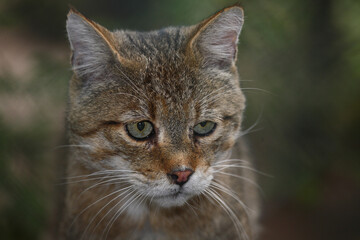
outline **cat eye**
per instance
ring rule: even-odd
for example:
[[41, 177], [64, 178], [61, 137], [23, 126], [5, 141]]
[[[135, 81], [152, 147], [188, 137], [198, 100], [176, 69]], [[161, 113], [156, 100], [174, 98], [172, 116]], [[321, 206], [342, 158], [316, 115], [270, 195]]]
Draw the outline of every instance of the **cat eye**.
[[129, 135], [137, 140], [144, 140], [154, 133], [153, 129], [153, 125], [150, 122], [146, 121], [142, 121], [140, 122], [139, 122], [128, 124], [126, 126], [127, 131]]
[[195, 126], [193, 129], [194, 133], [199, 136], [206, 136], [210, 134], [214, 131], [216, 127], [216, 123], [209, 121], [204, 121], [196, 125]]

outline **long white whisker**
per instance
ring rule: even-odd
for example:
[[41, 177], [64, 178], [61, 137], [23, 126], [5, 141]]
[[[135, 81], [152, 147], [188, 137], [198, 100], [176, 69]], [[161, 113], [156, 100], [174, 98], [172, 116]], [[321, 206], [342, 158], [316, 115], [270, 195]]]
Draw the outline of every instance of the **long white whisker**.
[[132, 203], [137, 199], [142, 196], [142, 194], [138, 192], [135, 196], [133, 196], [125, 202], [122, 206], [114, 215], [110, 220], [104, 229], [103, 234], [102, 232], [101, 239], [106, 230], [105, 240], [106, 238], [107, 240], [107, 236], [112, 226], [117, 219]]
[[256, 132], [261, 131], [265, 128], [255, 128], [257, 129], [251, 128], [254, 126], [249, 127], [252, 129], [248, 129], [244, 131], [241, 131], [239, 137], [242, 137], [251, 133], [252, 133]]
[[250, 163], [246, 160], [236, 159], [223, 159], [225, 160], [218, 161], [214, 164], [216, 165], [220, 163], [231, 162], [239, 162], [247, 164], [248, 164]]
[[215, 168], [215, 169], [219, 167], [222, 168], [219, 170], [222, 170], [228, 168], [240, 168], [249, 170], [262, 175], [268, 177], [272, 178], [273, 176], [270, 175], [263, 172], [257, 170], [248, 166], [235, 164], [220, 164], [218, 165], [214, 165], [213, 168]]
[[79, 148], [91, 148], [91, 146], [89, 145], [61, 145], [57, 146], [51, 149], [51, 151], [60, 149], [65, 148], [73, 148], [71, 147], [76, 148], [74, 147]]
[[117, 170], [105, 170], [94, 172], [90, 174], [67, 177], [64, 179], [68, 179], [85, 178], [91, 177], [95, 176], [104, 175], [108, 174], [107, 175], [115, 173], [125, 173], [123, 172], [130, 173], [137, 173], [136, 171], [130, 170], [125, 170], [119, 169]]
[[275, 95], [269, 91], [263, 89], [257, 88], [241, 88], [241, 90], [256, 90], [262, 92], [264, 92], [271, 95]]
[[262, 130], [260, 129], [262, 128], [258, 129], [254, 129], [260, 122], [261, 119], [263, 114], [264, 108], [262, 108], [261, 111], [256, 120], [252, 125], [245, 130], [240, 132], [239, 138], [240, 137], [244, 136], [250, 133], [251, 132]]
[[118, 193], [122, 191], [126, 191], [131, 187], [128, 187], [121, 189], [111, 193], [97, 200], [93, 203], [88, 206], [79, 213], [74, 219], [70, 225], [69, 229], [70, 228], [72, 227], [72, 226], [83, 213], [88, 209], [104, 199], [110, 197], [110, 196]]
[[[125, 196], [109, 210], [108, 211], [100, 220], [94, 228], [94, 231], [106, 217], [107, 216], [116, 208], [122, 203], [124, 199], [126, 199], [129, 195], [131, 200], [133, 197], [134, 196], [130, 196], [135, 192], [137, 191], [133, 188], [131, 192], [130, 192]], [[120, 208], [121, 210], [124, 206], [129, 200], [127, 200]]]
[[110, 185], [107, 183], [118, 184], [124, 182], [129, 182], [127, 181], [123, 181], [125, 180], [129, 180], [129, 176], [124, 177], [112, 178], [108, 180], [104, 181], [100, 181], [95, 184], [94, 184], [90, 186], [84, 190], [79, 194], [79, 199], [81, 195], [87, 191], [96, 187], [100, 185]]
[[211, 181], [212, 186], [217, 189], [227, 194], [236, 200], [243, 208], [248, 218], [250, 216], [249, 214], [249, 210], [253, 212], [255, 211], [251, 209], [246, 206], [239, 198], [237, 194], [233, 191], [227, 188], [218, 182], [217, 183], [214, 179], [212, 183]]
[[110, 174], [100, 177], [95, 177], [87, 178], [79, 180], [73, 181], [68, 181], [63, 184], [71, 184], [83, 182], [89, 182], [98, 180], [102, 180], [112, 178], [127, 177], [131, 177], [135, 175], [133, 174], [125, 174], [113, 175], [115, 174], [111, 175]]
[[[134, 205], [134, 209], [135, 208], [139, 207], [142, 203], [148, 196], [150, 193], [148, 192], [147, 194], [143, 194], [139, 192], [135, 198], [133, 196], [133, 200], [128, 204], [128, 206], [120, 208], [114, 215], [110, 221], [109, 222], [107, 226], [104, 230], [105, 232], [106, 228], [108, 228], [104, 239], [107, 239], [108, 234], [112, 226], [125, 209], [129, 207], [133, 202], [138, 201], [135, 207]], [[112, 223], [109, 226], [109, 224], [111, 221]], [[122, 210], [120, 209], [125, 208]]]
[[244, 238], [248, 240], [248, 237], [242, 226], [241, 222], [240, 221], [237, 217], [233, 211], [221, 198], [216, 192], [211, 190], [212, 189], [207, 189], [208, 194], [217, 202], [220, 204], [220, 205], [225, 211], [233, 222], [236, 229], [239, 235], [240, 237], [240, 235], [244, 236]]
[[[100, 213], [101, 212], [111, 203], [122, 196], [123, 195], [127, 193], [129, 193], [124, 197], [126, 197], [134, 192], [136, 190], [131, 191], [130, 190], [132, 189], [132, 186], [124, 192], [115, 197], [101, 208], [97, 213], [96, 215], [92, 217], [92, 218], [88, 224], [81, 238], [82, 240], [85, 235], [85, 234], [95, 219]], [[108, 214], [111, 211], [120, 203], [122, 202], [120, 200], [119, 203], [115, 204], [115, 206], [110, 209], [105, 216], [104, 215], [101, 219], [93, 229], [92, 233], [95, 230], [101, 222]], [[130, 191], [130, 194], [129, 192]]]
[[253, 185], [257, 188], [263, 193], [263, 190], [262, 189], [257, 183], [250, 179], [245, 177], [230, 173], [222, 171], [214, 171], [212, 172], [217, 173], [225, 175], [234, 177], [245, 181]]
[[185, 201], [185, 203], [192, 211], [195, 215], [197, 218], [198, 216], [198, 215], [195, 210], [193, 206], [189, 203], [187, 202], [189, 201]]

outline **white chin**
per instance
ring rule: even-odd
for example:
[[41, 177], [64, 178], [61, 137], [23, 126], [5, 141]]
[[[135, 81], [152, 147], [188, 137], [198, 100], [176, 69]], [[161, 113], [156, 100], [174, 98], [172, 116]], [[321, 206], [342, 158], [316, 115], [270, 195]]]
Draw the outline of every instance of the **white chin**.
[[191, 196], [186, 194], [180, 194], [176, 196], [167, 196], [154, 198], [153, 201], [154, 202], [161, 207], [167, 208], [174, 207], [178, 207], [184, 205], [186, 202]]

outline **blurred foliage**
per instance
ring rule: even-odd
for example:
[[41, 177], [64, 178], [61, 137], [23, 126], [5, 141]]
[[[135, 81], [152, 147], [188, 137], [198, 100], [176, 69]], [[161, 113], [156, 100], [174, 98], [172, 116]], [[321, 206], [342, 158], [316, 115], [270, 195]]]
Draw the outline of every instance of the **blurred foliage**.
[[[330, 215], [329, 219], [338, 219], [348, 226], [346, 233], [354, 235], [331, 235], [332, 239], [353, 239], [360, 234], [356, 226], [359, 210], [358, 201], [349, 200], [359, 195], [360, 183], [360, 146], [359, 142], [360, 102], [360, 2], [356, 0], [276, 0], [272, 1], [256, 0], [245, 0], [241, 2], [245, 9], [245, 23], [240, 39], [238, 63], [243, 86], [248, 102], [244, 125], [245, 129], [257, 122], [255, 128], [248, 136], [250, 148], [260, 170], [274, 176], [274, 178], [258, 176], [266, 193], [265, 206], [267, 202], [276, 203], [293, 202], [305, 209], [322, 209], [329, 214], [339, 208], [337, 215]], [[0, 225], [1, 239], [47, 239], [46, 233], [52, 213], [56, 175], [56, 159], [61, 159], [63, 154], [52, 150], [55, 146], [63, 144], [64, 112], [66, 101], [67, 82], [71, 75], [67, 61], [57, 59], [45, 51], [34, 53], [35, 69], [27, 76], [28, 80], [17, 79], [13, 74], [0, 74], [0, 96], [12, 95], [23, 99], [27, 96], [34, 103], [33, 111], [25, 125], [7, 121], [6, 112], [0, 112]], [[150, 30], [170, 25], [194, 24], [216, 11], [235, 2], [227, 0], [176, 1], [154, 0], [117, 1], [73, 0], [68, 2], [90, 18], [111, 29], [119, 28], [142, 30]], [[68, 7], [65, 1], [27, 0], [1, 0], [0, 5], [0, 29], [16, 28], [51, 43], [56, 42], [60, 53], [66, 43], [65, 24]], [[334, 205], [329, 205], [332, 198], [339, 193], [330, 191], [340, 184], [338, 189], [350, 192], [351, 197], [336, 200]], [[347, 204], [353, 213], [347, 216], [343, 209]]]
[[[20, 81], [9, 75], [0, 76], [0, 96], [11, 95], [16, 99], [24, 97], [26, 101], [33, 102], [34, 107], [30, 116], [24, 121], [4, 121], [5, 113], [1, 111], [0, 118], [0, 231], [1, 239], [39, 239], [49, 224], [48, 220], [56, 201], [54, 190], [59, 179], [53, 179], [57, 175], [54, 161], [56, 152], [54, 148], [62, 136], [59, 132], [59, 125], [58, 121], [63, 122], [64, 115], [60, 113], [61, 119], [54, 121], [55, 113], [64, 110], [63, 106], [66, 101], [67, 82], [71, 75], [67, 64], [54, 60], [45, 53], [34, 55], [36, 62], [34, 72], [26, 82]], [[64, 128], [63, 123], [60, 128]]]
[[[354, 32], [359, 30], [350, 28], [353, 24], [342, 21], [348, 26], [339, 26], [337, 20], [342, 18], [342, 14], [354, 21], [360, 21], [356, 10], [360, 4], [355, 1], [347, 1], [341, 2], [321, 0], [317, 1], [281, 1], [266, 3], [256, 7], [257, 15], [247, 11], [249, 16], [262, 16], [262, 22], [248, 20], [242, 39], [246, 44], [240, 45], [240, 61], [249, 62], [249, 56], [257, 54], [256, 60], [246, 64], [252, 66], [250, 70], [240, 66], [242, 76], [247, 75], [262, 81], [259, 87], [270, 91], [275, 95], [263, 96], [248, 96], [256, 105], [260, 105], [264, 108], [262, 130], [255, 136], [251, 136], [255, 146], [257, 141], [265, 141], [268, 146], [254, 148], [265, 151], [259, 155], [267, 169], [271, 169], [275, 176], [273, 188], [277, 196], [284, 195], [288, 197], [305, 188], [320, 185], [326, 174], [334, 173], [342, 176], [351, 177], [357, 180], [360, 173], [358, 158], [359, 154], [358, 125], [360, 118], [360, 104], [358, 67], [349, 64], [349, 51], [353, 58], [360, 54], [358, 40], [360, 35], [354, 36]], [[257, 42], [263, 43], [258, 47], [252, 43]], [[262, 140], [265, 136], [272, 141]], [[286, 178], [286, 184], [281, 183]], [[263, 18], [267, 19], [265, 24]]]

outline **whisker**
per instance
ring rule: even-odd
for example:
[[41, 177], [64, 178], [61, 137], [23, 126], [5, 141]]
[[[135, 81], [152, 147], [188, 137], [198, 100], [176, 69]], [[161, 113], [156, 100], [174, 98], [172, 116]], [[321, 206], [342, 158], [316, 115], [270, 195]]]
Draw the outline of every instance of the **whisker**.
[[200, 104], [204, 102], [206, 98], [209, 98], [211, 96], [218, 95], [219, 92], [221, 92], [220, 94], [222, 94], [222, 92], [221, 91], [227, 86], [224, 86], [220, 87], [220, 88], [216, 90], [211, 92], [208, 94], [204, 96], [199, 100], [198, 101]]
[[185, 203], [192, 211], [195, 215], [197, 217], [199, 217], [194, 208], [190, 203], [187, 202], [189, 201], [185, 201]]
[[[129, 180], [129, 177], [120, 177], [118, 178], [113, 178], [109, 180], [104, 181], [100, 181], [97, 183], [90, 186], [84, 190], [80, 193], [78, 198], [80, 198], [81, 195], [87, 191], [94, 188], [94, 187], [98, 187], [97, 186], [105, 184], [106, 185], [117, 184], [125, 182], [129, 182], [127, 181], [123, 181], [125, 180]], [[112, 184], [109, 184], [110, 183]]]
[[[136, 194], [139, 195], [135, 197], [123, 210], [125, 210], [134, 202], [138, 200], [139, 200], [134, 208], [135, 208], [139, 207], [142, 203], [148, 196], [150, 193], [148, 192], [147, 194], [143, 194], [139, 192], [139, 193]], [[107, 226], [104, 230], [105, 231], [107, 227], [108, 229], [104, 239], [106, 240], [112, 226], [116, 221], [120, 215], [121, 215], [123, 211], [119, 211], [122, 209], [119, 209], [114, 215], [110, 221], [109, 220], [108, 226], [111, 221], [112, 222], [109, 227]], [[140, 200], [139, 198], [140, 196]]]
[[150, 102], [151, 102], [150, 100], [142, 90], [137, 86], [136, 86], [130, 78], [117, 66], [116, 65], [117, 70], [124, 76], [127, 81], [123, 81], [126, 83], [138, 94], [144, 97]]
[[106, 238], [107, 240], [107, 236], [112, 226], [121, 214], [137, 199], [142, 196], [142, 194], [138, 192], [137, 192], [135, 196], [133, 196], [124, 203], [121, 207], [114, 215], [110, 220], [104, 229], [102, 234], [101, 236], [101, 240], [106, 230], [105, 240]]
[[99, 202], [110, 196], [126, 190], [126, 191], [131, 187], [128, 187], [121, 189], [113, 192], [97, 200], [93, 203], [89, 205], [84, 209], [76, 216], [72, 222], [69, 227], [70, 230], [73, 225], [82, 214], [91, 207], [98, 203]]
[[273, 178], [273, 176], [257, 170], [248, 166], [235, 164], [222, 164], [218, 165], [214, 165], [213, 168], [221, 167], [220, 171], [221, 170], [228, 168], [240, 168], [249, 170], [264, 176], [268, 177]]
[[84, 178], [91, 177], [93, 176], [104, 175], [108, 174], [107, 175], [115, 173], [125, 173], [123, 172], [130, 173], [137, 173], [136, 171], [123, 169], [120, 169], [116, 170], [103, 170], [91, 173], [91, 174], [82, 175], [67, 177], [63, 179], [67, 179]]
[[266, 93], [271, 95], [275, 95], [274, 94], [266, 90], [258, 88], [241, 88], [241, 90], [254, 90]]
[[232, 210], [221, 198], [216, 192], [211, 190], [212, 189], [206, 189], [206, 191], [209, 195], [211, 197], [221, 206], [228, 215], [233, 223], [239, 235], [239, 236], [243, 235], [245, 239], [248, 239], [248, 237], [244, 230], [240, 221]]
[[196, 104], [197, 106], [207, 108], [205, 107], [211, 104], [221, 98], [223, 97], [224, 91], [226, 92], [229, 89], [225, 90], [224, 89], [228, 87], [227, 86], [223, 86], [216, 90], [211, 92], [208, 94], [204, 96], [199, 100], [198, 100]]
[[219, 161], [214, 164], [216, 165], [220, 163], [231, 162], [239, 162], [247, 164], [248, 164], [250, 163], [246, 160], [238, 159], [225, 159], [220, 161]]
[[96, 177], [87, 178], [79, 180], [73, 181], [67, 181], [61, 184], [71, 184], [83, 182], [89, 182], [99, 180], [99, 179], [102, 180], [110, 178], [127, 177], [131, 177], [134, 175], [132, 174], [122, 174], [117, 175], [113, 174], [114, 175], [107, 174], [107, 175], [100, 177], [94, 176]]
[[[101, 208], [96, 214], [96, 215], [92, 217], [92, 218], [88, 224], [82, 235], [81, 239], [83, 239], [84, 236], [87, 231], [91, 225], [94, 221], [97, 216], [110, 204], [114, 201], [119, 198], [123, 195], [127, 193], [128, 193], [125, 197], [125, 198], [129, 195], [133, 193], [135, 191], [131, 185], [130, 188], [129, 188], [122, 193], [115, 197]], [[96, 231], [95, 230], [106, 216], [119, 204], [121, 203], [121, 199], [119, 202], [108, 211], [106, 215], [105, 214], [93, 229], [92, 232]], [[131, 189], [132, 189], [134, 190], [131, 191]], [[130, 194], [129, 192], [130, 191]]]
[[214, 179], [211, 183], [213, 187], [225, 193], [235, 199], [243, 208], [247, 216], [248, 217], [249, 217], [249, 213], [248, 210], [249, 210], [253, 212], [255, 211], [249, 208], [241, 201], [236, 193], [228, 188], [227, 188], [218, 182], [217, 183]]
[[149, 191], [147, 194], [143, 194], [139, 193], [144, 196], [142, 198], [141, 200], [137, 205], [136, 207], [139, 207], [145, 199], [147, 199], [150, 193]]
[[245, 181], [253, 185], [259, 189], [259, 191], [261, 191], [264, 195], [264, 193], [261, 187], [254, 181], [248, 178], [234, 174], [226, 172], [220, 171], [214, 171], [214, 173], [217, 173], [225, 175], [234, 177]]
[[155, 196], [154, 194], [150, 199], [149, 204], [150, 206]]
[[241, 131], [239, 137], [242, 137], [251, 133], [253, 133], [258, 132], [263, 130], [265, 128], [257, 128], [255, 129], [250, 129], [252, 130], [247, 129], [246, 131]]
[[258, 131], [263, 129], [262, 128], [258, 129], [254, 129], [260, 122], [261, 119], [263, 115], [264, 108], [262, 107], [261, 111], [258, 116], [255, 122], [249, 127], [245, 130], [240, 132], [239, 138], [240, 137], [244, 136], [252, 132]]
[[51, 149], [50, 150], [52, 151], [64, 148], [73, 148], [71, 147], [76, 148], [74, 147], [79, 148], [91, 148], [91, 145], [60, 145], [55, 147]]
[[125, 93], [121, 92], [122, 93], [117, 93], [117, 95], [123, 95], [133, 97], [138, 100], [139, 100], [139, 102], [145, 103], [144, 100], [135, 95], [129, 93]]

